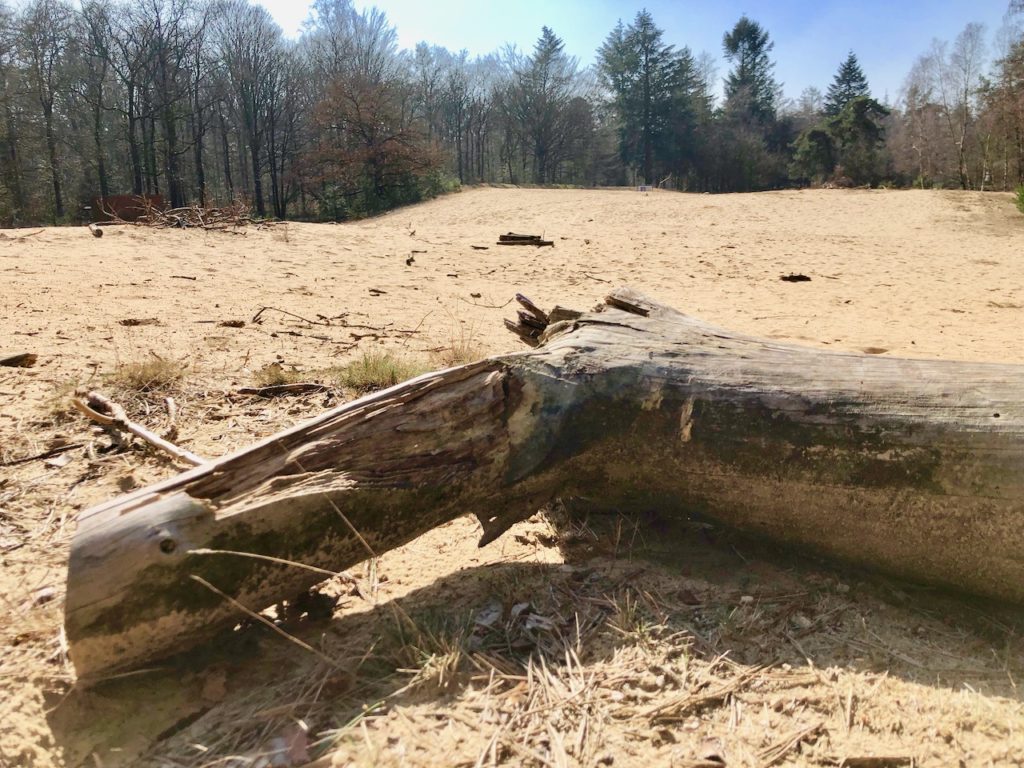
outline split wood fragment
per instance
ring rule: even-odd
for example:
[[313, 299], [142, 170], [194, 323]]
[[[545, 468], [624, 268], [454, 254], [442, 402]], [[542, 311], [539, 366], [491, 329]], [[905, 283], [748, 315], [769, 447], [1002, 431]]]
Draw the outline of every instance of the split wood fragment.
[[21, 353], [1, 359], [0, 360], [0, 366], [5, 367], [27, 368], [32, 367], [36, 364], [38, 357], [35, 353]]

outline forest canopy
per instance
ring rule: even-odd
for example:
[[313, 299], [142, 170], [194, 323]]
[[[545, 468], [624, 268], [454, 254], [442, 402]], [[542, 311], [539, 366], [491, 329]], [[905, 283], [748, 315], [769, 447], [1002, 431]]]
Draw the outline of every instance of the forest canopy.
[[797, 100], [785, 100], [774, 73], [776, 51], [770, 30], [746, 15], [722, 33], [723, 74], [714, 55], [671, 41], [646, 9], [611, 29], [589, 68], [567, 53], [557, 30], [543, 27], [528, 52], [511, 47], [476, 58], [424, 42], [403, 51], [392, 23], [377, 9], [358, 11], [349, 0], [316, 0], [301, 37], [289, 40], [265, 8], [248, 0], [84, 0], [31, 0], [15, 9], [0, 4], [0, 224], [78, 222], [93, 199], [118, 194], [158, 194], [169, 206], [247, 203], [261, 216], [334, 221], [368, 215], [473, 183], [599, 186], [645, 184], [680, 190], [715, 192], [749, 191], [815, 184], [909, 186], [1009, 190], [1024, 184], [1024, 38], [1014, 5], [991, 46], [981, 25], [969, 23], [954, 41], [936, 41], [917, 58], [895, 103], [877, 101], [854, 51], [837, 51], [835, 74], [826, 91], [808, 87]]

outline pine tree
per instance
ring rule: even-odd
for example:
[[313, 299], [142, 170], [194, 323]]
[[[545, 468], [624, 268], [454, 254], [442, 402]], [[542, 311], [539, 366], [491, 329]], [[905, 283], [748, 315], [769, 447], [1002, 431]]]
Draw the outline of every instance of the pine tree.
[[774, 66], [768, 55], [774, 46], [766, 30], [757, 22], [743, 15], [731, 32], [726, 33], [723, 39], [724, 56], [734, 65], [725, 82], [726, 101], [732, 103], [761, 123], [768, 123], [774, 120], [776, 111], [776, 98], [779, 87], [772, 73]]
[[835, 116], [840, 114], [845, 106], [856, 97], [862, 96], [869, 97], [870, 93], [868, 82], [860, 66], [854, 53], [850, 51], [846, 60], [841, 64], [832, 84], [828, 88], [825, 103], [825, 111], [828, 116]]
[[686, 135], [694, 119], [693, 94], [696, 89], [695, 63], [688, 48], [678, 51], [663, 42], [663, 31], [656, 26], [650, 13], [645, 10], [637, 13], [633, 23], [626, 27], [620, 22], [612, 31], [599, 50], [599, 66], [605, 84], [614, 94], [620, 122], [620, 152], [624, 162], [639, 165], [645, 183], [654, 183], [659, 174], [676, 169], [680, 156], [686, 153], [678, 140]]

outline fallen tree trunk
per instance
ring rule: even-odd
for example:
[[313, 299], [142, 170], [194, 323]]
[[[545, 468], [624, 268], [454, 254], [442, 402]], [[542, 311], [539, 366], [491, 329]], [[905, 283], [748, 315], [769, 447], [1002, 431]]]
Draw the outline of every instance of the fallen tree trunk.
[[[239, 618], [238, 608], [191, 576], [196, 576], [255, 611], [293, 596], [325, 577], [321, 573], [269, 560], [277, 557], [336, 572], [392, 548], [468, 511], [478, 515], [485, 544], [556, 496], [591, 496], [622, 509], [709, 517], [750, 533], [898, 576], [1024, 604], [1024, 366], [913, 360], [835, 353], [759, 340], [725, 331], [620, 288], [592, 313], [528, 311], [533, 321], [515, 329], [535, 349], [433, 373], [347, 404], [245, 450], [84, 512], [72, 548], [65, 614], [71, 656], [81, 678], [102, 676], [180, 651]], [[254, 552], [263, 560], [223, 552]]]

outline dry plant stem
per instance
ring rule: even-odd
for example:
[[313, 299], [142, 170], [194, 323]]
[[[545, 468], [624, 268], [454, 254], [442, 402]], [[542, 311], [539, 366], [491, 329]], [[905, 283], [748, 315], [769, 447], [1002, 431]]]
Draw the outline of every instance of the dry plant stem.
[[298, 638], [286, 632], [265, 617], [253, 611], [197, 575], [191, 575], [192, 579], [220, 597], [247, 616], [259, 622], [290, 642], [318, 657], [332, 667], [338, 667], [337, 662]]
[[762, 752], [760, 756], [763, 768], [768, 768], [781, 762], [793, 750], [798, 747], [800, 743], [815, 735], [824, 728], [824, 723], [819, 722], [789, 735]]
[[[104, 426], [123, 432], [128, 432], [154, 447], [183, 462], [196, 466], [205, 464], [206, 460], [191, 452], [175, 445], [142, 426], [129, 420], [122, 407], [97, 392], [88, 392], [86, 402], [77, 397], [72, 400], [74, 407], [92, 420]], [[101, 407], [106, 414], [96, 409]]]
[[1024, 604], [1024, 560], [1019, 530], [1024, 510], [1024, 366], [928, 361], [825, 352], [741, 336], [673, 311], [627, 289], [618, 289], [592, 314], [553, 309], [544, 328], [540, 313], [526, 310], [534, 349], [431, 373], [349, 403], [249, 448], [83, 513], [72, 548], [65, 612], [71, 657], [80, 675], [107, 674], [187, 648], [238, 617], [234, 607], [196, 588], [190, 576], [196, 573], [246, 605], [263, 607], [291, 597], [321, 579], [319, 574], [255, 559], [189, 556], [191, 549], [221, 549], [260, 554], [339, 572], [469, 511], [478, 515], [486, 544], [557, 496], [591, 498], [621, 512], [644, 510], [690, 518], [696, 513], [788, 546], [921, 581]]
[[77, 449], [82, 447], [82, 443], [71, 443], [63, 445], [57, 446], [41, 453], [26, 457], [0, 462], [0, 466], [15, 466], [28, 463], [39, 460], [46, 460], [71, 450]]
[[253, 317], [250, 322], [254, 324], [259, 323], [264, 313], [268, 311], [275, 311], [281, 314], [298, 319], [311, 325], [316, 325], [331, 326], [330, 320], [312, 320], [286, 310], [271, 306], [262, 306]]

